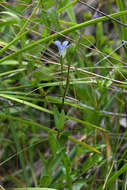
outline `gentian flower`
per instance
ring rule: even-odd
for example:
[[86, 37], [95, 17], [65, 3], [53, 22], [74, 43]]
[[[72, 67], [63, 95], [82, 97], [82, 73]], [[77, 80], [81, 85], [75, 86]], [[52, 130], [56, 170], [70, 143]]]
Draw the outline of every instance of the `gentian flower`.
[[66, 53], [66, 49], [68, 46], [69, 41], [65, 41], [61, 43], [61, 42], [56, 40], [55, 43], [59, 50], [60, 55], [62, 55], [64, 57]]

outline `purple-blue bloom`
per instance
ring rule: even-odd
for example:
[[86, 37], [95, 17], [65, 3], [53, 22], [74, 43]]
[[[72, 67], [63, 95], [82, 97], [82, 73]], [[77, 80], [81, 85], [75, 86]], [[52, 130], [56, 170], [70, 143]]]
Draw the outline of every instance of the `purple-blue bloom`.
[[55, 43], [57, 46], [60, 52], [60, 55], [64, 56], [64, 51], [65, 49], [68, 45], [69, 41], [65, 41], [61, 43], [61, 42], [56, 40]]

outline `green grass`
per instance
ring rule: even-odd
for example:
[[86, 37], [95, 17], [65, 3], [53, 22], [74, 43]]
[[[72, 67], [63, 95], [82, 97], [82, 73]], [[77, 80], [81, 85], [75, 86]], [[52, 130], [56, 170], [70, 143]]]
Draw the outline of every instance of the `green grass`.
[[[47, 0], [32, 1], [28, 0], [9, 2], [1, 0], [0, 5], [1, 12], [0, 15], [0, 67], [0, 127], [1, 131], [0, 136], [0, 152], [1, 184], [0, 188], [24, 189], [60, 189], [79, 190], [86, 189], [90, 190], [95, 189], [101, 190], [120, 189], [126, 189], [127, 168], [126, 159], [127, 155], [126, 146], [127, 131], [126, 110], [126, 92], [127, 94], [126, 64], [127, 52], [126, 47], [127, 29], [126, 25], [127, 13], [127, 6], [126, 2], [117, 0], [116, 2], [108, 1], [106, 5], [102, 0], [99, 5], [105, 13], [109, 12], [109, 16], [103, 16], [96, 18], [91, 17], [94, 13], [85, 5], [81, 4], [82, 7], [86, 7], [89, 12], [83, 10], [82, 17], [85, 20], [80, 23], [76, 14], [75, 5], [79, 8], [80, 2], [68, 0], [57, 1]], [[65, 41], [69, 40], [69, 46], [64, 49], [65, 55], [60, 55], [60, 50], [55, 44], [55, 40]], [[87, 36], [85, 33], [89, 26], [93, 26]], [[118, 11], [114, 13], [114, 8]]]

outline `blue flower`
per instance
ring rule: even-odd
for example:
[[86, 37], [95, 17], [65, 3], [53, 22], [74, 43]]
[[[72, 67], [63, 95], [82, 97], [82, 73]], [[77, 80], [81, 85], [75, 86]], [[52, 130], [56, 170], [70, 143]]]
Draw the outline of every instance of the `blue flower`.
[[68, 46], [69, 41], [65, 41], [61, 43], [61, 42], [56, 40], [55, 43], [57, 46], [59, 50], [61, 56], [62, 55], [64, 57], [66, 53], [66, 49]]

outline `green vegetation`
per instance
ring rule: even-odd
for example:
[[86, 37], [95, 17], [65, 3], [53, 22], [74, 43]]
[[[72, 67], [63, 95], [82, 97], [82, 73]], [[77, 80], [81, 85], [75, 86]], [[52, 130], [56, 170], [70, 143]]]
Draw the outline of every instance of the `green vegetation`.
[[[121, 189], [125, 190], [127, 186], [127, 122], [126, 90], [127, 86], [127, 65], [126, 61], [127, 57], [127, 2], [118, 0], [105, 2], [99, 0], [96, 5], [76, 0], [33, 0], [21, 0], [17, 1], [13, 0], [1, 0], [0, 5], [0, 109], [0, 185], [0, 189], [9, 188], [16, 190], [24, 189], [45, 190], [85, 190], [110, 190]], [[95, 9], [101, 11], [95, 12]]]

